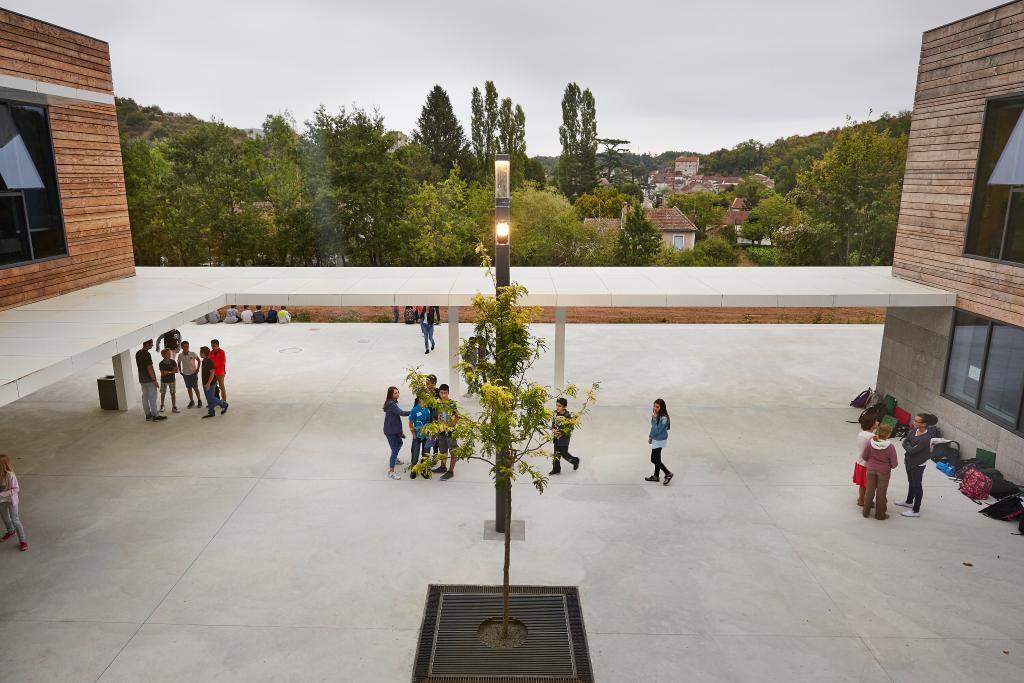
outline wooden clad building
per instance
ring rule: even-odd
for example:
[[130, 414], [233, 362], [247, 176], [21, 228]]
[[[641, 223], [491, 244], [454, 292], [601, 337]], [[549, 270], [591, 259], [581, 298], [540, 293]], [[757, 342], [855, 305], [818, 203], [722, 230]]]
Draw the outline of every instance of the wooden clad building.
[[102, 41], [0, 8], [0, 310], [135, 273], [120, 148], [108, 45]]
[[891, 310], [887, 317], [878, 384], [912, 410], [935, 413], [945, 434], [958, 440], [972, 458], [977, 447], [998, 452], [998, 468], [1024, 482], [1024, 183], [1024, 133], [1024, 0], [1017, 0], [924, 33], [894, 259], [895, 275], [957, 292], [957, 310]]

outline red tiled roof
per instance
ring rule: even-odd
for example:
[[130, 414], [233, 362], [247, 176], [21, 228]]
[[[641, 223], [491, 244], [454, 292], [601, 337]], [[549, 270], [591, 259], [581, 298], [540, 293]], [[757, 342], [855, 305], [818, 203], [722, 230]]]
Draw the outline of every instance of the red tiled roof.
[[730, 208], [734, 210], [747, 210], [747, 204], [745, 198], [741, 197], [736, 197], [733, 201]]
[[613, 218], [584, 218], [584, 225], [593, 226], [598, 233], [605, 233], [618, 230], [621, 228], [621, 220]]
[[730, 209], [725, 214], [723, 218], [723, 225], [742, 225], [746, 222], [750, 212], [744, 210]]
[[696, 227], [687, 216], [680, 211], [676, 206], [669, 208], [656, 208], [646, 209], [646, 217], [660, 230], [666, 232], [696, 231]]

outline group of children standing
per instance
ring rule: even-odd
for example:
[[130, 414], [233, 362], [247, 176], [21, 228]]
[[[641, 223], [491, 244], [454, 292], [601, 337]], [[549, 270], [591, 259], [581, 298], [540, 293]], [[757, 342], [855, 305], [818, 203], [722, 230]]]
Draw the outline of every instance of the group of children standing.
[[[448, 481], [455, 476], [456, 457], [453, 453], [457, 447], [454, 430], [459, 420], [457, 404], [449, 397], [450, 387], [446, 384], [436, 385], [437, 377], [432, 374], [427, 377], [427, 388], [437, 401], [437, 408], [428, 407], [419, 396], [415, 398], [413, 407], [408, 411], [402, 410], [398, 403], [400, 392], [397, 387], [389, 386], [383, 409], [385, 414], [383, 430], [390, 448], [388, 479], [401, 480], [401, 474], [395, 470], [396, 465], [405, 464], [398, 456], [406, 434], [401, 418], [408, 418], [408, 433], [413, 439], [411, 450], [411, 466], [416, 466], [420, 457], [432, 452], [442, 456], [438, 464], [431, 472], [440, 474], [441, 481]], [[431, 422], [443, 424], [447, 428], [432, 436], [425, 433], [424, 428]], [[415, 479], [417, 475], [412, 471], [410, 478]]]
[[[876, 416], [868, 414], [860, 417], [860, 430], [856, 442], [856, 459], [853, 475], [853, 483], [859, 487], [857, 505], [862, 508], [863, 517], [869, 518], [873, 506], [875, 518], [879, 520], [887, 519], [887, 492], [892, 471], [899, 466], [896, 449], [889, 440], [892, 432], [889, 426], [880, 424]], [[908, 493], [905, 501], [895, 502], [897, 506], [907, 508], [900, 515], [911, 518], [919, 517], [923, 495], [923, 474], [931, 454], [931, 440], [939, 436], [936, 416], [926, 413], [916, 415], [909, 432], [902, 442], [904, 453], [904, 463], [908, 479]]]

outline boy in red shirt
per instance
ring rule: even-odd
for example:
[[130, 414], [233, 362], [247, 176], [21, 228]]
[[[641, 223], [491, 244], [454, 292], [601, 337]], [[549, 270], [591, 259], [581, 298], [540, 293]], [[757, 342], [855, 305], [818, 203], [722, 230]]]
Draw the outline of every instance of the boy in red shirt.
[[220, 397], [223, 401], [227, 401], [226, 387], [225, 383], [226, 367], [226, 354], [220, 347], [219, 340], [213, 339], [211, 342], [211, 349], [209, 357], [214, 362], [214, 376], [219, 389]]

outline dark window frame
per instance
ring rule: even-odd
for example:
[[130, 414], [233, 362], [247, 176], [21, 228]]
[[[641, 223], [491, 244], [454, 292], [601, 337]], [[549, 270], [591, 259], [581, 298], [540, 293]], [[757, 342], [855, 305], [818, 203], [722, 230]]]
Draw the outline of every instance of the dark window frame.
[[30, 259], [0, 265], [0, 271], [13, 268], [56, 260], [69, 258], [69, 247], [67, 239], [67, 232], [60, 189], [61, 187], [59, 172], [56, 160], [56, 153], [50, 116], [50, 109], [49, 105], [9, 98], [0, 98], [0, 106], [15, 105], [22, 105], [42, 108], [46, 118], [48, 137], [50, 148], [53, 174], [56, 185], [56, 196], [60, 225], [60, 234], [63, 253], [39, 258], [34, 257], [34, 248], [32, 244], [31, 233], [31, 226], [27, 221], [27, 205], [24, 199], [23, 190], [4, 190], [5, 193], [17, 194], [21, 196], [21, 202], [23, 209], [26, 213], [26, 224], [29, 235], [28, 240], [30, 254], [33, 255]]
[[[1016, 325], [981, 314], [954, 307], [950, 324], [945, 362], [943, 368], [940, 396], [982, 417], [1000, 428], [1020, 436], [1024, 436], [1024, 390], [1022, 393], [1017, 412], [1017, 420], [1015, 426], [1009, 426], [1001, 422], [980, 408], [992, 339], [992, 331], [995, 324], [1007, 326], [1020, 330], [1024, 329]], [[957, 314], [962, 313], [984, 320], [987, 324], [987, 329], [978, 390], [978, 394], [973, 405], [947, 392], [947, 387], [949, 368], [957, 322]]]
[[[1018, 267], [1024, 267], [1024, 263], [969, 253], [967, 249], [972, 217], [974, 215], [975, 195], [982, 156], [981, 149], [988, 120], [990, 103], [1018, 99], [1024, 100], [1024, 91], [1013, 93], [989, 97], [985, 99], [985, 108], [983, 113], [982, 126], [979, 141], [978, 153], [971, 188], [971, 198], [968, 208], [967, 219], [962, 246], [962, 257]], [[1000, 256], [1004, 250], [1007, 236], [1006, 231], [1009, 209], [1008, 203], [1007, 214], [1004, 218], [1003, 231], [1000, 242]], [[1011, 186], [1011, 194], [1016, 187], [1019, 191], [1022, 186]], [[1020, 115], [1024, 117], [1024, 112]]]

